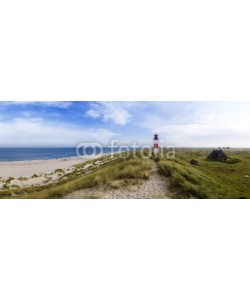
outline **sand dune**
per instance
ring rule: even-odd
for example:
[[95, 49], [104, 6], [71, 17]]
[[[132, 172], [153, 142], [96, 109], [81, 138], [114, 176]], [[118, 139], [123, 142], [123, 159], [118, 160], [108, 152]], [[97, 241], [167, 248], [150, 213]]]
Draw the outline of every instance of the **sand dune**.
[[110, 199], [152, 199], [156, 198], [163, 199], [171, 198], [172, 194], [166, 189], [168, 181], [166, 177], [160, 175], [156, 163], [152, 160], [152, 168], [150, 172], [150, 176], [148, 180], [143, 180], [135, 185], [131, 185], [123, 188], [110, 188], [110, 186], [101, 185], [90, 188], [74, 191], [63, 198], [67, 199], [78, 199], [87, 198]]
[[60, 172], [54, 172], [57, 170], [61, 169], [64, 171], [61, 173], [65, 174], [69, 173], [73, 171], [75, 165], [101, 157], [102, 156], [98, 155], [94, 156], [80, 157], [74, 157], [61, 159], [41, 160], [26, 161], [8, 162], [0, 162], [0, 187], [1, 189], [9, 178], [13, 178], [11, 181], [11, 186], [15, 185], [21, 187], [27, 187], [33, 185], [39, 185], [58, 180], [60, 176]]

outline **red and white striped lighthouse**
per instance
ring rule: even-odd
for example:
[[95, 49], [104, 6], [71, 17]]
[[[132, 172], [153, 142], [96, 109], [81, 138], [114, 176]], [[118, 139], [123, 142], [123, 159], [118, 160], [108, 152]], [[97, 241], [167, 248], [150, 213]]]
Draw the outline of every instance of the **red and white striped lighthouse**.
[[153, 137], [154, 145], [154, 155], [157, 155], [159, 151], [159, 147], [158, 142], [159, 139], [158, 134], [154, 134], [154, 139]]

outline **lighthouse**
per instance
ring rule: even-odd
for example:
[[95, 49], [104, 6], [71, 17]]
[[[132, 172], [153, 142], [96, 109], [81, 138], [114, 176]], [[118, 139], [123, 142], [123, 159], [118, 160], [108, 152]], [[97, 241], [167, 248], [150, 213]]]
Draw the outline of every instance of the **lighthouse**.
[[158, 134], [154, 134], [153, 143], [154, 141], [154, 148], [153, 152], [154, 150], [154, 155], [157, 155], [159, 151], [159, 147], [158, 142], [159, 139]]

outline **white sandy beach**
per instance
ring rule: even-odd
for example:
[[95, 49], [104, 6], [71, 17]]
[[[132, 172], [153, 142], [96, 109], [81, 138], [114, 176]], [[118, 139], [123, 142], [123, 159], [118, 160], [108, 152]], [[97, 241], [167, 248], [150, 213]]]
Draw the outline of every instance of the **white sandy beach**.
[[65, 158], [66, 160], [62, 159], [40, 160], [27, 161], [5, 162], [0, 162], [0, 176], [4, 179], [11, 177], [17, 178], [20, 177], [29, 177], [35, 174], [46, 174], [53, 173], [57, 169], [61, 169], [65, 170], [77, 164], [96, 158], [92, 156], [90, 157], [79, 157]]
[[[39, 185], [47, 183], [52, 182], [59, 179], [62, 174], [59, 173], [67, 174], [74, 171], [74, 166], [81, 163], [95, 159], [103, 155], [95, 155], [97, 156], [75, 157], [71, 157], [62, 159], [40, 160], [25, 161], [7, 162], [0, 162], [0, 188], [2, 188], [8, 179], [11, 178], [11, 186], [15, 185], [21, 187], [27, 187], [33, 185]], [[59, 169], [63, 169], [63, 172], [54, 172]], [[86, 170], [91, 164], [85, 166]]]

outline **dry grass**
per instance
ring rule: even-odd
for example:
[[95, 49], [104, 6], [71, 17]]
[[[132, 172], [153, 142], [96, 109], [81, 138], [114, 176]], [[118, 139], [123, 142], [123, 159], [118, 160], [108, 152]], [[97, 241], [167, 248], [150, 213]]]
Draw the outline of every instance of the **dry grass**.
[[84, 168], [85, 164], [78, 165], [74, 172], [65, 176], [60, 182], [43, 186], [14, 189], [11, 191], [0, 192], [0, 197], [10, 197], [33, 198], [45, 199], [48, 198], [60, 198], [74, 191], [89, 188], [98, 185], [105, 184], [111, 187], [115, 181], [122, 185], [133, 184], [132, 180], [147, 179], [149, 175], [149, 171], [151, 168], [151, 164], [149, 159], [135, 158], [130, 157], [126, 158], [117, 158], [114, 160], [107, 162], [101, 166], [96, 166], [91, 168], [92, 172], [91, 174], [85, 174]]

